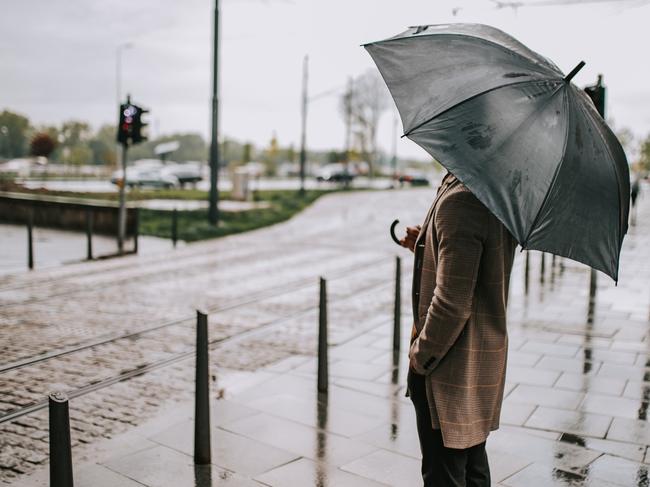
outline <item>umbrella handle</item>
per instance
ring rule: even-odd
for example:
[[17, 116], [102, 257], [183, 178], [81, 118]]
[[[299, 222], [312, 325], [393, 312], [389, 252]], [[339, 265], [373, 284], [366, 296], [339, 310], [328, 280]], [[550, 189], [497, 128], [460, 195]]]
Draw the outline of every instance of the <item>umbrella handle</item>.
[[391, 225], [390, 228], [390, 234], [394, 242], [401, 247], [402, 246], [400, 242], [395, 233], [395, 228], [399, 221], [398, 219], [395, 219]]

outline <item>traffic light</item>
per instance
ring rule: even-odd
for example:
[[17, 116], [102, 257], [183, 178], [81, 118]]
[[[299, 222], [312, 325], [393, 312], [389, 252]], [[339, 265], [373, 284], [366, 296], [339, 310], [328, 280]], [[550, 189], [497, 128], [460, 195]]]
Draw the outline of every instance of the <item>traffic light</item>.
[[145, 128], [148, 124], [142, 119], [143, 115], [149, 112], [149, 111], [131, 103], [129, 96], [126, 103], [120, 105], [119, 122], [117, 134], [117, 141], [126, 146], [139, 143], [147, 139]]
[[128, 145], [131, 140], [133, 132], [133, 124], [135, 112], [135, 107], [128, 102], [120, 105], [119, 122], [117, 134], [117, 141], [124, 145]]
[[599, 75], [597, 83], [594, 85], [585, 87], [584, 90], [591, 99], [600, 115], [604, 118], [605, 106], [605, 87], [602, 83], [602, 75]]

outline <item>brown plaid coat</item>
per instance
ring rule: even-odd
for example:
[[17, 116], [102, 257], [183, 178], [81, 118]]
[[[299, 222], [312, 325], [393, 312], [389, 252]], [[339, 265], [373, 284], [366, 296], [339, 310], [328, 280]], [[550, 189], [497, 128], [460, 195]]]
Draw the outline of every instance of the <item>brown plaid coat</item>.
[[498, 219], [467, 189], [453, 175], [449, 174], [444, 179], [416, 241], [412, 297], [414, 320], [413, 338], [410, 353], [416, 371], [427, 376], [426, 385], [433, 427], [441, 429], [444, 445], [451, 448], [468, 448], [485, 441], [490, 431], [498, 428], [505, 381], [507, 349], [506, 310], [510, 274], [517, 242]]

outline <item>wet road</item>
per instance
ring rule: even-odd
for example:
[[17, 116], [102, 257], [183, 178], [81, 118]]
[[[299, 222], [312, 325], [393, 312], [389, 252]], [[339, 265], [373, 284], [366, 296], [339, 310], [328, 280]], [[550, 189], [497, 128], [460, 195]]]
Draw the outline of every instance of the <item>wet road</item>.
[[[49, 389], [74, 389], [172, 356], [192, 348], [194, 308], [210, 310], [210, 337], [227, 339], [212, 349], [213, 373], [218, 377], [218, 367], [251, 371], [299, 353], [315, 351], [317, 276], [330, 277], [330, 340], [334, 344], [357, 340], [360, 332], [391, 319], [393, 258], [396, 253], [404, 256], [404, 282], [408, 283], [409, 265], [408, 252], [397, 249], [387, 236], [387, 226], [395, 216], [414, 224], [422, 218], [435, 190], [426, 190], [330, 195], [288, 223], [243, 235], [188, 246], [163, 255], [133, 257], [107, 262], [95, 262], [0, 279], [2, 369], [41, 354], [155, 327], [150, 331], [0, 373], [0, 414], [7, 414], [41, 399]], [[528, 293], [525, 284], [525, 254], [518, 254], [513, 275], [509, 312], [510, 347], [507, 394], [502, 417], [503, 428], [490, 439], [490, 451], [495, 471], [509, 471], [501, 483], [512, 487], [538, 485], [648, 485], [647, 468], [650, 431], [646, 418], [650, 389], [650, 348], [647, 335], [650, 304], [650, 268], [648, 257], [650, 204], [642, 199], [638, 226], [632, 228], [624, 247], [619, 287], [600, 275], [598, 294], [590, 307], [588, 270], [579, 264], [545, 258], [543, 275], [540, 253], [530, 253]], [[75, 443], [92, 443], [153, 417], [164, 402], [188, 400], [193, 390], [191, 359], [74, 399], [70, 405]], [[0, 474], [6, 482], [46, 460], [46, 415], [41, 411], [0, 425]], [[409, 295], [404, 288], [403, 313], [408, 323]], [[260, 327], [259, 331], [237, 338], [238, 334]]]

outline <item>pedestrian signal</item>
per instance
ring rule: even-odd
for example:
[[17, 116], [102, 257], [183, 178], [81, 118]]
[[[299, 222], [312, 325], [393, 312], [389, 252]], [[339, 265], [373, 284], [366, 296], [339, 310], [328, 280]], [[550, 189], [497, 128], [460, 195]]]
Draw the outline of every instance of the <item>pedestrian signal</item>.
[[127, 102], [120, 105], [119, 120], [117, 135], [117, 141], [126, 146], [139, 143], [143, 141], [147, 140], [146, 128], [149, 124], [141, 117], [150, 111], [131, 103], [130, 97], [127, 97]]

